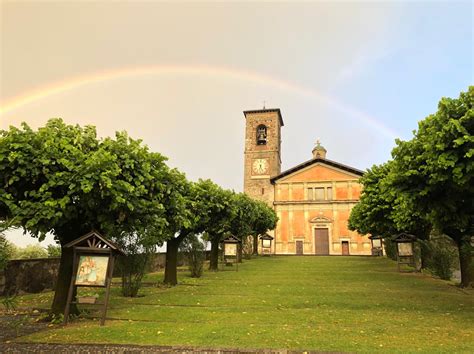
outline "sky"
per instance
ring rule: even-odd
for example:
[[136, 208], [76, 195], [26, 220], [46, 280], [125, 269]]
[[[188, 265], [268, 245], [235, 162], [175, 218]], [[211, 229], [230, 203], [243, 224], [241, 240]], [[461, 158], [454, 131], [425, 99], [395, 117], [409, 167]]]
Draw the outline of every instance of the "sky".
[[[44, 125], [49, 118], [62, 117], [67, 123], [96, 126], [100, 136], [113, 136], [115, 131], [126, 130], [133, 138], [141, 138], [151, 149], [169, 157], [168, 164], [184, 172], [190, 180], [209, 178], [224, 187], [239, 191], [243, 189], [244, 110], [280, 107], [285, 125], [282, 129], [282, 171], [313, 157], [311, 151], [318, 138], [327, 150], [327, 158], [364, 170], [388, 160], [396, 138], [409, 139], [418, 122], [435, 111], [440, 97], [456, 97], [473, 84], [474, 62], [473, 27], [474, 6], [472, 1], [378, 1], [248, 2], [68, 1], [0, 1], [1, 23], [0, 46], [0, 130], [26, 122], [34, 129]], [[6, 235], [20, 245], [31, 243], [32, 239], [15, 230]]]

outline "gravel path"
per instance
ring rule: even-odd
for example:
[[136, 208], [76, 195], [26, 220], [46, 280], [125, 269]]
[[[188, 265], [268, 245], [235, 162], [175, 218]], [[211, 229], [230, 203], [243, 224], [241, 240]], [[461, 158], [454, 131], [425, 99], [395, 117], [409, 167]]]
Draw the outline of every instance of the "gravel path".
[[322, 352], [275, 350], [255, 350], [223, 349], [215, 349], [180, 347], [152, 346], [112, 345], [89, 345], [41, 344], [17, 343], [10, 343], [8, 344], [0, 344], [0, 353], [79, 353], [127, 353], [155, 353], [159, 352], [172, 353], [207, 353], [220, 354], [241, 353], [246, 354], [261, 353], [268, 354], [273, 353], [292, 354], [309, 353], [314, 354]]

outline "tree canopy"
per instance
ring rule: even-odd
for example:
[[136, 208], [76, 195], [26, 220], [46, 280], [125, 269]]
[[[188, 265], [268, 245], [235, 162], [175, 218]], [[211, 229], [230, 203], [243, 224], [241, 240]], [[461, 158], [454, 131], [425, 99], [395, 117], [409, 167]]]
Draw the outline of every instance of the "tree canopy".
[[[130, 139], [125, 132], [117, 133], [115, 138], [98, 139], [95, 127], [89, 126], [68, 125], [60, 119], [50, 119], [45, 126], [35, 131], [23, 122], [21, 129], [13, 127], [0, 133], [0, 221], [11, 226], [19, 226], [41, 240], [50, 231], [62, 246], [94, 228], [111, 238], [118, 239], [125, 234], [140, 233], [151, 226], [155, 230], [156, 242], [170, 236], [166, 231], [171, 223], [181, 222], [185, 218], [179, 193], [180, 183], [174, 183], [181, 178], [177, 172], [167, 168], [163, 155], [151, 152], [138, 140]], [[63, 250], [56, 292], [53, 307], [54, 312], [61, 313], [64, 309], [68, 284], [71, 275], [72, 261], [71, 253]]]
[[467, 286], [470, 281], [469, 269], [471, 261], [470, 239], [474, 234], [474, 86], [470, 86], [467, 92], [461, 92], [459, 99], [442, 98], [438, 106], [438, 111], [419, 122], [419, 126], [412, 139], [408, 141], [397, 140], [392, 153], [393, 160], [382, 165], [371, 167], [360, 181], [364, 187], [359, 204], [353, 208], [349, 222], [349, 227], [364, 234], [369, 233], [385, 236], [402, 231], [414, 234], [419, 238], [427, 237], [432, 224], [436, 229], [452, 238], [458, 244], [461, 267], [462, 285]]
[[468, 269], [471, 261], [470, 237], [474, 235], [474, 86], [470, 86], [467, 92], [462, 92], [458, 99], [442, 98], [439, 103], [437, 112], [420, 121], [418, 129], [411, 140], [407, 141], [397, 140], [397, 144], [392, 153], [394, 160], [394, 168], [397, 172], [393, 180], [394, 187], [398, 193], [402, 193], [412, 203], [442, 232], [451, 237], [459, 247], [461, 263], [462, 283], [466, 287], [470, 281]]
[[396, 174], [392, 160], [381, 165], [375, 165], [368, 169], [360, 181], [363, 187], [360, 201], [352, 210], [349, 220], [349, 228], [363, 234], [369, 234], [381, 236], [386, 238], [402, 232], [406, 232], [415, 235], [421, 239], [427, 238], [432, 225], [420, 212], [412, 202], [412, 201], [403, 194], [398, 193], [392, 185], [393, 179]]

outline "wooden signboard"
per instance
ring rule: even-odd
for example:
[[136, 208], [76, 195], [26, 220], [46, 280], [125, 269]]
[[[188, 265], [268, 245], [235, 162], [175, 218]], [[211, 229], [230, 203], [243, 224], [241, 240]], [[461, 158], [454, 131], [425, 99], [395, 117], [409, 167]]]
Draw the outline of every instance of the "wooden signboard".
[[408, 265], [412, 267], [416, 267], [415, 257], [413, 248], [416, 237], [413, 235], [405, 233], [401, 233], [391, 238], [393, 239], [391, 240], [396, 243], [397, 247], [397, 263], [398, 271], [401, 272], [401, 265]]
[[[104, 325], [105, 321], [110, 292], [110, 288], [113, 272], [115, 256], [123, 253], [117, 246], [110, 241], [106, 239], [96, 231], [91, 232], [71, 242], [63, 247], [73, 247], [73, 270], [68, 295], [64, 316], [65, 324], [68, 324], [71, 304], [88, 304], [102, 307], [102, 312], [100, 325]], [[78, 297], [73, 300], [73, 295], [75, 294], [78, 287], [92, 287], [105, 288], [105, 297], [103, 302], [97, 302], [95, 297]]]
[[223, 256], [224, 260], [223, 264], [227, 266], [232, 266], [235, 262], [236, 266], [236, 271], [238, 271], [238, 247], [241, 246], [241, 241], [237, 238], [231, 235], [222, 241], [223, 245]]

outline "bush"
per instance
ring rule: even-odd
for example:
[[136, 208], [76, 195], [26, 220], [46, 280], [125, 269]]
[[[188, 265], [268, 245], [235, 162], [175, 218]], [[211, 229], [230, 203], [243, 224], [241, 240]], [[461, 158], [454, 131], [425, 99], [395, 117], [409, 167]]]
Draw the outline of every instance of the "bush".
[[181, 244], [180, 249], [184, 256], [187, 260], [189, 269], [191, 273], [191, 277], [198, 278], [202, 276], [203, 271], [203, 267], [205, 259], [205, 244], [200, 240], [198, 236], [194, 235], [191, 235]]
[[0, 271], [4, 270], [9, 260], [12, 259], [14, 251], [14, 245], [6, 239], [4, 235], [0, 234]]
[[429, 241], [421, 241], [422, 249], [424, 254], [423, 259], [424, 262], [423, 267], [427, 268], [435, 275], [445, 280], [450, 280], [453, 274], [453, 270], [459, 262], [457, 254], [457, 250], [451, 239], [444, 235], [440, 235], [432, 234]]
[[147, 244], [146, 237], [135, 234], [130, 234], [120, 239], [117, 243], [125, 254], [125, 256], [119, 256], [117, 263], [117, 267], [121, 274], [122, 280], [122, 295], [126, 297], [134, 297], [138, 296], [138, 292], [142, 284], [141, 282], [146, 271], [151, 254], [155, 252], [156, 246]]
[[148, 263], [150, 256], [149, 252], [143, 252], [145, 253], [129, 254], [125, 255], [118, 258], [117, 267], [121, 273], [122, 281], [122, 295], [126, 297], [138, 297], [138, 292], [141, 287], [141, 282], [145, 273], [146, 267]]
[[39, 244], [31, 244], [24, 247], [15, 247], [14, 245], [14, 254], [12, 255], [12, 259], [29, 259], [42, 258], [46, 258], [48, 257], [48, 253], [45, 248], [44, 248]]
[[60, 257], [61, 255], [61, 246], [57, 245], [48, 245], [46, 251], [47, 249], [48, 256], [49, 258]]

